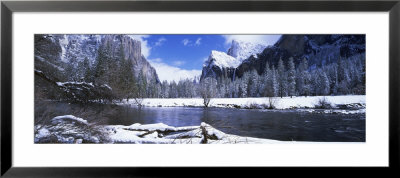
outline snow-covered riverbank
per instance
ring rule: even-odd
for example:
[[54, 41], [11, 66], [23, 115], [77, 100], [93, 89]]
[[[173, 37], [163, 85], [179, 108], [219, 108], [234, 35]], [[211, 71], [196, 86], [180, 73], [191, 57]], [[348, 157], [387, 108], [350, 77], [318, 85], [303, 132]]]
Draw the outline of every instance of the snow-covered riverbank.
[[[205, 123], [197, 126], [177, 127], [169, 126], [162, 123], [142, 125], [138, 123], [127, 126], [125, 125], [99, 125], [89, 122], [83, 118], [76, 117], [72, 115], [64, 115], [52, 118], [49, 122], [39, 125], [35, 125], [35, 143], [135, 143], [190, 144], [206, 143], [211, 144], [218, 143], [273, 143], [282, 141], [266, 139], [239, 136], [224, 133]], [[277, 110], [267, 110], [265, 106], [270, 102], [269, 98], [216, 98], [211, 100], [210, 107], [227, 108], [260, 109], [264, 112], [275, 111], [282, 109], [291, 109], [295, 111], [299, 110], [305, 112], [328, 114], [361, 114], [366, 112], [366, 106], [365, 95], [355, 95], [353, 96], [332, 96], [294, 97], [274, 98], [274, 105]], [[202, 98], [179, 98], [177, 99], [144, 99], [141, 104], [146, 107], [204, 107]], [[329, 109], [316, 109], [323, 99], [329, 104]], [[131, 100], [118, 103], [121, 105], [136, 105], [135, 100]]]
[[47, 125], [35, 125], [35, 143], [120, 143], [128, 143], [141, 144], [145, 143], [154, 144], [199, 144], [203, 143], [210, 144], [246, 144], [269, 143], [277, 143], [282, 141], [249, 137], [243, 137], [224, 133], [205, 123], [204, 122], [199, 126], [175, 127], [166, 125], [162, 123], [142, 125], [138, 123], [133, 124], [129, 126], [117, 125], [93, 125], [89, 123], [84, 119], [76, 117], [72, 115], [56, 116]]
[[[291, 97], [282, 97], [284, 98], [276, 97], [273, 98], [274, 106], [277, 109], [285, 109], [308, 108], [316, 108], [314, 107], [320, 103], [318, 102], [324, 98], [329, 102], [333, 108], [338, 108], [345, 107], [343, 108], [349, 107], [353, 109], [365, 109], [366, 99], [365, 95], [347, 95], [345, 96], [325, 96]], [[237, 108], [243, 108], [264, 109], [264, 106], [269, 106], [269, 98], [262, 97], [258, 98], [212, 98], [209, 107]], [[151, 107], [204, 107], [203, 103], [203, 99], [199, 98], [146, 98], [140, 103], [144, 106]], [[136, 105], [136, 100], [130, 99], [127, 103], [126, 100], [118, 104], [127, 104]]]

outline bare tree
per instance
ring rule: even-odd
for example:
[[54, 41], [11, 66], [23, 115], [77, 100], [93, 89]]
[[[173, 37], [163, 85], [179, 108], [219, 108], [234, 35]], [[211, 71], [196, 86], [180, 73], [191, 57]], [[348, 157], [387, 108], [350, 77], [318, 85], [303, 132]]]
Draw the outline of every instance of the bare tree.
[[213, 78], [209, 77], [210, 78], [207, 78], [202, 81], [201, 82], [200, 92], [201, 96], [203, 99], [203, 104], [205, 107], [209, 107], [210, 102], [213, 97], [215, 97], [217, 88], [216, 85], [217, 81]]
[[268, 96], [267, 99], [267, 108], [270, 109], [275, 109], [276, 107], [276, 103], [278, 102], [278, 98], [272, 96]]

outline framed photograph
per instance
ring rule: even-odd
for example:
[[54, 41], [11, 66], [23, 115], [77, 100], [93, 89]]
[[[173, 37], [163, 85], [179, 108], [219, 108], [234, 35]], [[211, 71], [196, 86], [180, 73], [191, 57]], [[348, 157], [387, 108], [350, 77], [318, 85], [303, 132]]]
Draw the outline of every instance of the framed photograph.
[[[1, 174], [7, 176], [81, 176], [85, 177], [154, 176], [164, 176], [177, 170], [163, 168], [229, 167], [365, 167], [395, 168], [399, 166], [398, 103], [400, 97], [398, 88], [400, 11], [399, 1], [221, 1], [214, 2], [203, 1], [47, 1], [3, 1], [1, 8]], [[159, 170], [148, 172], [148, 167]]]

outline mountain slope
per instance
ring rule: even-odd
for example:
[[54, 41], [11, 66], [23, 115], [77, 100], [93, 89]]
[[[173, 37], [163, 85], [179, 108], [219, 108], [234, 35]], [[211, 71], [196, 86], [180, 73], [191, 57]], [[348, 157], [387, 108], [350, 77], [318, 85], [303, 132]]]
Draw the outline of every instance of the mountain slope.
[[156, 71], [142, 54], [141, 51], [141, 42], [130, 37], [126, 35], [104, 35], [102, 42], [102, 45], [107, 46], [108, 44], [112, 50], [112, 56], [116, 58], [120, 56], [118, 56], [119, 51], [117, 51], [121, 48], [121, 44], [122, 46], [124, 58], [126, 60], [131, 60], [133, 65], [133, 70], [135, 77], [138, 77], [141, 72], [147, 80], [148, 83], [152, 80], [159, 82], [158, 76], [156, 72]]
[[228, 50], [227, 53], [213, 50], [210, 55], [207, 61], [204, 62], [202, 72], [201, 79], [209, 77], [219, 78], [223, 76], [223, 77], [227, 77], [232, 78], [235, 72], [235, 70], [244, 60], [253, 55], [256, 55], [261, 52], [266, 47], [259, 44], [254, 44], [247, 42], [233, 40], [231, 46]]
[[303, 58], [307, 59], [309, 67], [312, 68], [336, 62], [341, 58], [350, 57], [359, 54], [365, 54], [365, 35], [282, 35], [282, 37], [277, 41], [275, 45], [264, 49], [257, 57], [251, 56], [242, 62], [243, 63], [237, 67], [237, 76], [241, 77], [243, 73], [251, 70], [256, 69], [259, 74], [263, 73], [267, 62], [268, 64], [277, 66], [279, 59], [283, 59], [285, 66], [291, 56], [293, 58], [296, 65], [297, 66]]
[[133, 64], [133, 70], [136, 77], [142, 72], [148, 82], [149, 81], [154, 80], [159, 81], [156, 71], [141, 53], [141, 42], [133, 39], [126, 35], [35, 35], [35, 68], [41, 71], [47, 71], [51, 70], [54, 74], [54, 70], [48, 68], [53, 68], [58, 69], [58, 72], [68, 76], [69, 74], [63, 70], [66, 68], [71, 68], [69, 72], [73, 71], [77, 68], [79, 63], [83, 62], [86, 57], [89, 61], [89, 65], [93, 67], [95, 65], [98, 51], [101, 46], [111, 48], [111, 56], [114, 58], [118, 58], [118, 51], [122, 45], [123, 52], [125, 60], [131, 60]]
[[241, 62], [246, 59], [253, 55], [257, 54], [263, 51], [266, 47], [266, 46], [260, 44], [256, 44], [248, 42], [233, 40], [232, 39], [232, 44], [230, 48], [228, 50], [227, 54], [235, 58]]

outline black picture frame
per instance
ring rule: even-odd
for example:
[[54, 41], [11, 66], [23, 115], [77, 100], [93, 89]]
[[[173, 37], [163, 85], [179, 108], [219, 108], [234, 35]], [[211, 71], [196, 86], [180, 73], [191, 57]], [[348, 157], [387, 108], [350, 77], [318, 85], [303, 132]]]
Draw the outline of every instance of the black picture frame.
[[[150, 176], [165, 176], [169, 173], [180, 172], [174, 168], [144, 168], [116, 167], [98, 168], [94, 167], [86, 168], [25, 168], [13, 167], [12, 162], [12, 68], [12, 24], [13, 12], [116, 12], [139, 11], [158, 11], [162, 12], [175, 11], [183, 12], [188, 11], [217, 11], [234, 12], [238, 11], [251, 12], [261, 12], [265, 11], [278, 12], [286, 11], [295, 12], [389, 12], [389, 18], [389, 124], [389, 168], [382, 168], [391, 170], [399, 168], [399, 124], [398, 120], [400, 116], [399, 112], [400, 90], [399, 82], [400, 76], [400, 1], [324, 1], [268, 1], [262, 1], [2, 1], [1, 4], [1, 176], [12, 177], [83, 177], [107, 177]], [[201, 174], [202, 171], [195, 168], [185, 168], [197, 174]], [[338, 174], [333, 171], [332, 174]]]

